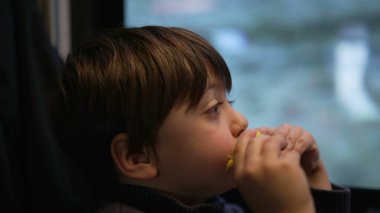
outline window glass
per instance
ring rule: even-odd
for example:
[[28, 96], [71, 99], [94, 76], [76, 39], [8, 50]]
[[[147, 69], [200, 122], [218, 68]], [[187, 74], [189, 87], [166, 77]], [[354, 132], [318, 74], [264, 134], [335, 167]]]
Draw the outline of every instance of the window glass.
[[313, 134], [318, 142], [324, 162], [327, 166], [331, 180], [336, 183], [355, 186], [380, 188], [380, 99], [380, 4], [375, 0], [350, 1], [346, 0], [320, 0], [316, 1], [280, 0], [269, 1], [249, 0], [140, 0], [125, 2], [125, 26], [155, 25], [176, 26], [188, 28], [200, 34], [211, 42], [222, 54], [229, 66], [233, 77], [232, 99], [236, 100], [234, 107], [247, 116], [251, 127], [264, 126], [277, 126], [285, 122], [302, 126]]

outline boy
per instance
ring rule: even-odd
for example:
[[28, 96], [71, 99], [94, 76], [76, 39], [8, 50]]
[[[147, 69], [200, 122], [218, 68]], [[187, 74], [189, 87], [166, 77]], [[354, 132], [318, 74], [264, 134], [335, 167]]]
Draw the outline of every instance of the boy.
[[[128, 212], [132, 209], [147, 212], [243, 212], [243, 207], [223, 201], [217, 196], [237, 186], [250, 210], [257, 212], [313, 212], [328, 200], [347, 199], [349, 194], [347, 190], [332, 191], [328, 178], [313, 137], [301, 128], [288, 125], [272, 128], [247, 129], [247, 119], [234, 110], [226, 96], [232, 85], [230, 73], [223, 59], [209, 43], [196, 34], [185, 29], [148, 26], [147, 27], [112, 30], [84, 43], [76, 52], [68, 56], [60, 87], [51, 104], [51, 109], [57, 135], [65, 152], [84, 174], [89, 183], [93, 199], [105, 202], [101, 212]], [[226, 169], [226, 164], [232, 154], [234, 162], [233, 168]], [[308, 184], [318, 190], [313, 201]], [[348, 200], [327, 208], [344, 208]], [[263, 136], [255, 137], [257, 131], [263, 132]]]

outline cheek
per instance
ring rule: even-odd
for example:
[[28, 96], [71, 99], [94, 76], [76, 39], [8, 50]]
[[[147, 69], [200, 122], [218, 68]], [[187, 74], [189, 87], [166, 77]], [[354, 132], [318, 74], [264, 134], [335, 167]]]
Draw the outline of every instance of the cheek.
[[[161, 162], [168, 166], [172, 166], [185, 168], [190, 172], [198, 170], [201, 172], [208, 172], [224, 170], [230, 154], [232, 154], [236, 140], [228, 131], [194, 131], [194, 129], [191, 131], [175, 131], [170, 134], [166, 135], [166, 137], [160, 139], [158, 144], [162, 144], [158, 148]], [[171, 162], [170, 164], [166, 162]]]
[[188, 151], [192, 151], [191, 155], [194, 162], [194, 166], [198, 167], [198, 169], [213, 172], [225, 170], [225, 166], [228, 160], [228, 156], [233, 153], [234, 146], [236, 142], [234, 137], [230, 133], [226, 131], [205, 131], [202, 135], [198, 135], [198, 138], [194, 138], [194, 140], [188, 142], [186, 146]]
[[228, 160], [228, 156], [232, 154], [234, 149], [234, 146], [236, 142], [236, 139], [234, 138], [229, 134], [220, 134], [213, 137], [211, 137], [209, 141], [213, 141], [208, 144], [207, 149], [210, 154], [216, 162], [220, 162], [220, 163], [219, 167], [223, 167], [224, 169], [225, 164]]
[[230, 188], [234, 187], [234, 183], [232, 177], [232, 172], [226, 171], [226, 164], [229, 158], [228, 157], [233, 151], [235, 143], [235, 138], [224, 128], [211, 128], [210, 126], [201, 125], [184, 128], [174, 128], [160, 135], [157, 148], [157, 152], [159, 163], [159, 172], [161, 181], [170, 185], [169, 189], [185, 191], [195, 191], [195, 194], [204, 193], [208, 195], [213, 195], [218, 194]]

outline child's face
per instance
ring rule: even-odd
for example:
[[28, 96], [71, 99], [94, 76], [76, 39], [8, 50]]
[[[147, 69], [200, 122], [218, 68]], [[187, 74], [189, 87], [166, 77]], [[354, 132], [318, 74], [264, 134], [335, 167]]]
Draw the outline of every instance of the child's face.
[[247, 128], [247, 121], [245, 117], [233, 109], [226, 97], [225, 88], [216, 82], [211, 82], [197, 107], [186, 112], [186, 106], [174, 107], [171, 111], [159, 130], [156, 146], [158, 160], [159, 180], [159, 187], [187, 202], [197, 202], [209, 197], [219, 194], [233, 187], [232, 172], [226, 170], [226, 164], [228, 157], [233, 151], [237, 138], [241, 132]]

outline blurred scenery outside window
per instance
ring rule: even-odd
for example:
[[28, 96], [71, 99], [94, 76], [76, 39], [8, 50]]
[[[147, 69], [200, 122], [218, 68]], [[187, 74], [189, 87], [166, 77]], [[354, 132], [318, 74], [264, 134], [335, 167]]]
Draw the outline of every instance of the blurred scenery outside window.
[[159, 25], [185, 27], [200, 34], [213, 44], [226, 60], [233, 77], [233, 89], [230, 98], [236, 101], [234, 107], [247, 117], [251, 127], [266, 126], [277, 126], [285, 122], [303, 127], [312, 133], [318, 142], [322, 157], [328, 169], [331, 181], [335, 183], [363, 187], [380, 188], [380, 31], [380, 3], [375, 0], [354, 1], [350, 0], [320, 0], [316, 1], [278, 0], [268, 1], [245, 0], [125, 0], [125, 26]]

